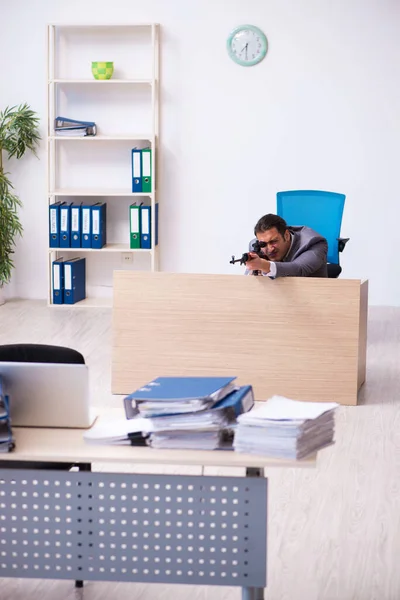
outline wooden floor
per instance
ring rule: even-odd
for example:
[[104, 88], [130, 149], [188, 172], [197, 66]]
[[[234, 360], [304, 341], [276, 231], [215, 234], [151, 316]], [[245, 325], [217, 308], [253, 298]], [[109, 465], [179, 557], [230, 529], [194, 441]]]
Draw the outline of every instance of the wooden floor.
[[[340, 408], [337, 414], [337, 444], [321, 452], [316, 470], [272, 470], [269, 474], [268, 586], [266, 600], [400, 600], [400, 308], [382, 308], [372, 307], [369, 316], [367, 381], [361, 393], [361, 406]], [[0, 343], [22, 342], [53, 343], [74, 347], [83, 353], [90, 369], [93, 404], [114, 406], [121, 400], [110, 395], [111, 311], [107, 309], [52, 309], [37, 301], [10, 301], [0, 309]], [[240, 589], [230, 588], [129, 584], [87, 583], [83, 591], [75, 591], [70, 581], [0, 580], [0, 600], [65, 600], [80, 598], [84, 600], [152, 600], [158, 598], [177, 600], [207, 600], [240, 599]]]

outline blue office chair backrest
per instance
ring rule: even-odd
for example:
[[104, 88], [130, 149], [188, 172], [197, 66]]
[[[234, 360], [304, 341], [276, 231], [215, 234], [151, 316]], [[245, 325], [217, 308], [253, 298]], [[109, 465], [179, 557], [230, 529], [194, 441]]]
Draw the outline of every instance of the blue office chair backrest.
[[345, 199], [345, 195], [331, 192], [311, 190], [297, 190], [293, 191], [285, 191], [277, 193], [277, 214], [283, 218], [289, 226], [307, 226], [313, 229], [328, 240], [328, 254], [327, 259], [328, 263], [339, 264], [339, 252], [338, 239], [340, 236], [340, 232]]

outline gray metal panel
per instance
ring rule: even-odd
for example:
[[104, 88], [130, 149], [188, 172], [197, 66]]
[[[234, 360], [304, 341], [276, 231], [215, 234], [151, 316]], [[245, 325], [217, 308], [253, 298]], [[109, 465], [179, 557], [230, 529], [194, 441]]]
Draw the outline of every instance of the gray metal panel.
[[5, 469], [0, 471], [0, 577], [29, 577], [73, 579], [79, 578], [79, 569], [76, 544], [79, 523], [78, 518], [80, 502], [77, 491], [77, 473], [35, 470], [21, 470]]
[[259, 478], [153, 475], [0, 469], [0, 577], [30, 577], [92, 580], [182, 583], [252, 587], [266, 586], [266, 549], [267, 479]]

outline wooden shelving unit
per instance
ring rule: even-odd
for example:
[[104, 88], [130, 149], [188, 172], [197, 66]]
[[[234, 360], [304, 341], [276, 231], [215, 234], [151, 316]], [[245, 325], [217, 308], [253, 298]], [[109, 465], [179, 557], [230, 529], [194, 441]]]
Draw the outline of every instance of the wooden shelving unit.
[[[48, 28], [48, 120], [47, 142], [48, 148], [47, 191], [48, 205], [58, 201], [92, 203], [102, 201], [107, 203], [107, 243], [101, 250], [82, 248], [48, 248], [48, 304], [60, 308], [112, 306], [112, 274], [115, 269], [132, 268], [156, 271], [159, 267], [159, 245], [155, 246], [155, 206], [158, 201], [157, 172], [157, 161], [159, 149], [159, 78], [160, 28], [158, 24], [100, 25], [62, 25], [50, 24]], [[86, 299], [73, 305], [53, 305], [52, 300], [52, 261], [64, 255], [86, 257]], [[148, 204], [152, 210], [151, 229], [152, 247], [148, 249], [131, 249], [129, 242], [129, 205], [134, 202]], [[131, 193], [131, 149], [135, 148], [152, 147], [152, 191], [148, 193]], [[96, 121], [97, 135], [84, 137], [56, 136], [54, 130], [54, 120], [59, 115], [79, 120]], [[102, 81], [94, 79], [91, 74], [91, 61], [111, 59], [114, 63], [114, 73], [111, 79]]]

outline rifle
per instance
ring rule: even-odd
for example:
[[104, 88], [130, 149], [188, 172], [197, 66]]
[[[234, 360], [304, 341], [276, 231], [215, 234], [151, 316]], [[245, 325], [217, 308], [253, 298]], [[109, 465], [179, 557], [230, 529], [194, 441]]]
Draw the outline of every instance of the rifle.
[[[267, 244], [265, 242], [257, 240], [253, 244], [253, 248], [252, 252], [256, 253], [260, 258], [267, 258], [266, 254], [260, 249], [264, 248]], [[247, 252], [242, 255], [242, 257], [237, 260], [233, 254], [229, 263], [234, 264], [238, 262], [242, 265], [253, 259], [248, 252]], [[259, 270], [253, 271], [253, 275], [259, 275]]]

